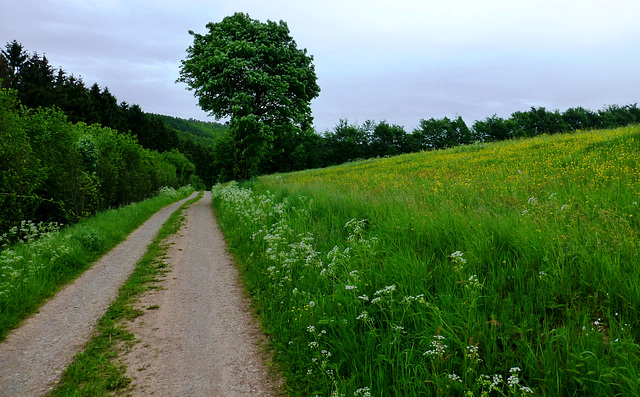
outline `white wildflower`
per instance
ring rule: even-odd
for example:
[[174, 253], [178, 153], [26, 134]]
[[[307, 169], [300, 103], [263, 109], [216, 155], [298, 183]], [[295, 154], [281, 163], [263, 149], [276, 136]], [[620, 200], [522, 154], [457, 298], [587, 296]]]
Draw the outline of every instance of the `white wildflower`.
[[461, 377], [454, 373], [452, 374], [448, 374], [448, 378], [452, 381], [456, 381], [462, 383], [462, 381]]
[[368, 317], [368, 313], [367, 311], [363, 311], [361, 314], [356, 317], [356, 320], [366, 320], [370, 317]]
[[375, 295], [378, 295], [389, 294], [394, 291], [395, 291], [396, 287], [395, 285], [389, 285], [391, 286], [387, 286], [384, 288], [375, 292]]
[[520, 380], [519, 380], [518, 376], [514, 375], [512, 375], [507, 379], [507, 383], [509, 387], [516, 387], [519, 383]]
[[445, 339], [442, 335], [434, 335], [431, 345], [432, 349], [428, 350], [423, 353], [423, 355], [435, 356], [435, 355], [439, 356], [443, 356], [446, 351], [447, 345], [441, 342]]
[[463, 264], [467, 262], [463, 257], [464, 254], [460, 251], [455, 251], [454, 253], [450, 254], [450, 256], [454, 262], [462, 263]]

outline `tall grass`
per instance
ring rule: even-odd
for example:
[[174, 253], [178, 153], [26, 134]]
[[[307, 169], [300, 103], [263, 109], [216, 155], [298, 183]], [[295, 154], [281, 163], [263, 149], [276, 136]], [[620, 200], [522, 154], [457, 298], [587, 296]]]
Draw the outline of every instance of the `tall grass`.
[[60, 287], [80, 274], [94, 261], [126, 238], [129, 233], [134, 230], [161, 208], [189, 195], [193, 190], [190, 186], [177, 191], [171, 188], [163, 188], [157, 196], [142, 202], [103, 212], [72, 226], [60, 229], [58, 224], [36, 224], [26, 221], [10, 232], [10, 236], [3, 235], [0, 242], [18, 239], [17, 243], [2, 246], [0, 253], [0, 340], [4, 339], [8, 331], [18, 325], [22, 319], [34, 312], [43, 301], [54, 294]]
[[243, 268], [246, 281], [275, 346], [292, 395], [386, 396], [391, 395], [640, 395], [640, 259], [637, 251], [640, 209], [640, 127], [541, 137], [535, 139], [465, 146], [454, 149], [359, 162], [332, 168], [265, 177], [246, 185], [214, 186], [215, 203], [223, 230]]

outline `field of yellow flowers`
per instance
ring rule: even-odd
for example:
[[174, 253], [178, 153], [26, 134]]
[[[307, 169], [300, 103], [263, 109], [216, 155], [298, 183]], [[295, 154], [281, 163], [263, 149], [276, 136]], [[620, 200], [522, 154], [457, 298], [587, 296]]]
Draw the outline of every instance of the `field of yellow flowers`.
[[262, 177], [252, 183], [219, 185], [213, 187], [218, 217], [270, 336], [291, 395], [326, 396], [460, 395], [465, 396], [587, 396], [640, 395], [640, 258], [637, 250], [640, 225], [640, 126], [485, 144], [364, 161], [323, 169]]

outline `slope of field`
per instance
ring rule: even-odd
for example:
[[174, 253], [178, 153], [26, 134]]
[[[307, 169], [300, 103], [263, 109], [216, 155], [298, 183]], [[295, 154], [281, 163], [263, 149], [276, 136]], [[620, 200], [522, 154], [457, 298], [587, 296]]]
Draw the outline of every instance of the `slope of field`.
[[640, 210], [640, 126], [619, 129], [540, 137], [534, 139], [464, 146], [452, 149], [358, 162], [331, 168], [265, 177], [243, 187], [235, 184], [214, 187], [215, 203], [223, 230], [243, 267], [245, 280], [260, 309], [293, 395], [387, 396], [392, 395], [640, 395], [640, 259], [637, 252]]

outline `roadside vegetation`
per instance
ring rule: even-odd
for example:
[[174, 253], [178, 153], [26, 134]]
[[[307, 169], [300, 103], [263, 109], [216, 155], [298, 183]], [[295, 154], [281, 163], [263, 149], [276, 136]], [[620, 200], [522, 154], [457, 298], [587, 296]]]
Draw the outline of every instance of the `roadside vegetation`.
[[87, 86], [81, 77], [53, 67], [45, 55], [34, 52], [30, 54], [18, 41], [14, 40], [7, 43], [0, 53], [0, 87], [17, 90], [17, 98], [27, 109], [55, 108], [65, 115], [68, 121], [74, 124], [81, 123], [101, 126], [134, 137], [139, 144], [146, 149], [160, 153], [177, 152], [182, 156], [178, 164], [173, 164], [179, 169], [186, 165], [188, 183], [197, 188], [202, 181], [208, 185], [213, 183], [211, 166], [213, 152], [209, 146], [212, 140], [201, 135], [209, 136], [214, 124], [170, 118], [144, 112], [139, 105], [118, 100], [106, 87], [100, 87], [96, 82]]
[[109, 128], [81, 123], [72, 124], [60, 110], [49, 108], [27, 109], [17, 100], [18, 91], [0, 88], [0, 236], [27, 219], [36, 222], [53, 222], [71, 224], [101, 211], [140, 201], [155, 195], [160, 188], [165, 186], [175, 188], [189, 184], [193, 166], [184, 156], [177, 152], [162, 153], [142, 147], [133, 136]]
[[312, 396], [466, 395], [472, 396], [604, 396], [640, 394], [640, 273], [638, 251], [640, 207], [640, 126], [550, 136], [493, 143], [479, 143], [448, 149], [352, 163], [329, 168], [261, 177], [250, 182], [213, 186], [217, 216], [272, 340], [291, 395]]
[[62, 228], [56, 223], [34, 223], [26, 220], [0, 237], [0, 341], [5, 338], [8, 331], [16, 327], [25, 318], [36, 310], [48, 298], [54, 295], [61, 286], [80, 275], [90, 264], [126, 238], [126, 236], [164, 206], [186, 197], [193, 192], [193, 188], [186, 186], [177, 190], [170, 188], [164, 188], [153, 198], [137, 203], [99, 213], [72, 226]]

